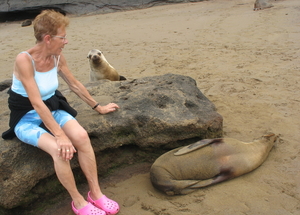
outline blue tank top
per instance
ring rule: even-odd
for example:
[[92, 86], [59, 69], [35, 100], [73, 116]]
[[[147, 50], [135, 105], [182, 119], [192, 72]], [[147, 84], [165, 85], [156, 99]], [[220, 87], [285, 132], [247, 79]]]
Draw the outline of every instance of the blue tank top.
[[[60, 56], [59, 55], [57, 60], [55, 56], [54, 57], [54, 64], [55, 64], [54, 68], [49, 71], [45, 72], [40, 72], [36, 71], [35, 64], [35, 63], [31, 55], [27, 52], [22, 52], [20, 53], [25, 53], [30, 56], [34, 70], [34, 78], [36, 82], [42, 98], [42, 100], [46, 100], [52, 96], [54, 95], [55, 91], [58, 87], [58, 83], [57, 70]], [[23, 96], [24, 97], [28, 97], [27, 93], [21, 81], [16, 78], [14, 74], [13, 75], [12, 85], [11, 87], [12, 91]]]

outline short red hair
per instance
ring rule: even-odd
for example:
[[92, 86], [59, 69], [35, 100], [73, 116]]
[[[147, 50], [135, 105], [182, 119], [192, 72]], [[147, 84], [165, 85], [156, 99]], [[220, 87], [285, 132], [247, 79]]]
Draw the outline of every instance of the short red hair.
[[69, 25], [69, 21], [68, 17], [65, 16], [59, 12], [52, 10], [44, 10], [34, 19], [33, 23], [34, 31], [34, 35], [37, 40], [38, 41], [42, 41], [44, 36], [47, 35], [55, 35], [57, 34], [57, 30], [62, 27], [66, 27]]

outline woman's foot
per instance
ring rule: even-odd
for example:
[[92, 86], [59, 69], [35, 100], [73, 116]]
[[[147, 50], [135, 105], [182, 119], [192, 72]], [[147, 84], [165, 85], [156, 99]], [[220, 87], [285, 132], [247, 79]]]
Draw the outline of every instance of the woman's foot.
[[106, 215], [106, 212], [95, 206], [89, 202], [87, 205], [80, 209], [76, 209], [76, 208], [73, 201], [72, 201], [71, 205], [72, 205], [73, 212], [77, 215], [91, 215], [89, 214], [98, 215]]
[[100, 198], [97, 200], [93, 200], [90, 195], [90, 192], [88, 192], [88, 201], [98, 208], [102, 209], [103, 210], [109, 215], [113, 215], [119, 212], [119, 207], [118, 203], [108, 198], [104, 195]]

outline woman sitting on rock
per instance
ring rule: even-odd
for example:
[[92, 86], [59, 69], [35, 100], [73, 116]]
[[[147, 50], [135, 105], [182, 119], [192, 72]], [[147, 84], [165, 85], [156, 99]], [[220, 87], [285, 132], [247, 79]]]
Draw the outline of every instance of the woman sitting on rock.
[[[119, 210], [119, 205], [114, 201], [106, 197], [101, 191], [98, 181], [97, 169], [94, 152], [88, 135], [86, 131], [78, 122], [75, 118], [76, 111], [70, 107], [66, 100], [57, 89], [58, 87], [58, 81], [57, 74], [59, 74], [68, 85], [71, 90], [76, 94], [94, 110], [102, 114], [106, 114], [114, 111], [119, 108], [117, 104], [111, 103], [105, 106], [100, 106], [92, 97], [87, 90], [73, 75], [70, 71], [67, 65], [66, 60], [62, 54], [62, 50], [68, 42], [66, 35], [66, 28], [69, 23], [68, 18], [58, 12], [51, 10], [45, 10], [35, 18], [33, 23], [34, 27], [34, 34], [37, 41], [35, 45], [26, 51], [20, 53], [16, 58], [13, 73], [13, 80], [12, 85], [9, 91], [9, 97], [8, 101], [11, 112], [9, 125], [10, 129], [2, 134], [3, 139], [8, 139], [16, 136], [23, 142], [40, 148], [52, 156], [56, 173], [58, 178], [63, 186], [67, 189], [72, 199], [72, 207], [75, 214], [85, 215], [86, 214], [116, 214]], [[70, 161], [77, 151], [79, 163], [87, 179], [90, 190], [87, 196], [87, 200], [80, 194], [76, 186], [72, 170], [70, 166]]]

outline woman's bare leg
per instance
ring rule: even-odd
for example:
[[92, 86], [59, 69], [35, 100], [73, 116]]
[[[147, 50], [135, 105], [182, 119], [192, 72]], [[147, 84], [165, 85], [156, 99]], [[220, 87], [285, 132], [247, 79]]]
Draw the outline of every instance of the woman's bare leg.
[[71, 141], [76, 149], [78, 154], [78, 158], [80, 166], [85, 175], [87, 179], [91, 194], [92, 199], [97, 199], [101, 198], [103, 194], [102, 193], [99, 184], [97, 170], [96, 160], [93, 148], [92, 147], [89, 137], [85, 129], [75, 120], [69, 120], [63, 127], [64, 131]]
[[53, 136], [48, 133], [43, 133], [39, 139], [38, 144], [39, 148], [51, 155], [54, 162], [54, 167], [58, 178], [61, 183], [66, 189], [69, 193], [71, 197], [74, 202], [75, 208], [80, 209], [87, 205], [87, 201], [84, 198], [79, 192], [77, 188], [72, 170], [70, 166], [70, 162], [62, 159], [61, 157], [58, 157], [56, 140]]

